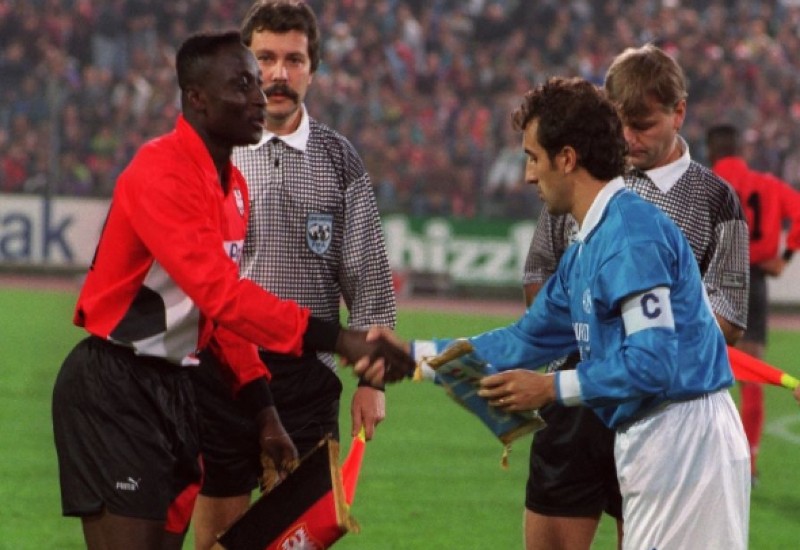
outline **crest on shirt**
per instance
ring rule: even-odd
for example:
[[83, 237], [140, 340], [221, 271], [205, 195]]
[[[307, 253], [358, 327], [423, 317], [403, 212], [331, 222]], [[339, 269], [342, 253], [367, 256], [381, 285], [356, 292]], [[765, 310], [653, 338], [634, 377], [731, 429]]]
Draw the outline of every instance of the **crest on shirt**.
[[591, 314], [592, 310], [592, 299], [590, 290], [587, 288], [584, 292], [582, 298], [582, 306], [585, 313]]
[[306, 239], [309, 249], [316, 254], [321, 255], [325, 254], [329, 249], [332, 239], [333, 214], [327, 214], [317, 213], [315, 214], [309, 214], [307, 218], [306, 229]]
[[243, 196], [239, 188], [234, 188], [233, 190], [235, 202], [238, 210], [241, 216], [244, 216], [245, 211], [244, 208], [244, 203]]

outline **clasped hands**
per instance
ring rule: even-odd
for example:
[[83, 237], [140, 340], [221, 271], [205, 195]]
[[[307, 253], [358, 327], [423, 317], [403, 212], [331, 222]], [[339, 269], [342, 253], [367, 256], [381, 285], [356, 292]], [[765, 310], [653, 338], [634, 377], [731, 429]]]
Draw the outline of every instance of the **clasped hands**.
[[353, 365], [355, 373], [363, 377], [363, 372], [369, 372], [372, 376], [364, 377], [372, 386], [380, 387], [387, 383], [397, 382], [411, 376], [416, 366], [414, 359], [409, 355], [409, 346], [400, 341], [389, 328], [381, 327], [374, 327], [368, 331], [362, 331], [350, 329], [341, 329], [336, 344], [336, 353], [343, 359], [345, 363]]
[[[482, 378], [478, 395], [488, 400], [490, 404], [508, 412], [537, 409], [556, 400], [555, 378], [553, 374], [546, 374], [524, 369], [514, 369]], [[390, 329], [382, 327], [374, 327], [366, 333], [366, 342], [378, 342], [394, 350], [387, 363], [386, 358], [376, 356], [364, 357], [353, 364], [354, 372], [372, 385], [380, 385], [386, 382], [395, 382], [411, 375], [415, 367], [414, 362], [410, 357], [410, 345], [402, 340]], [[407, 359], [411, 359], [411, 365], [408, 364]]]

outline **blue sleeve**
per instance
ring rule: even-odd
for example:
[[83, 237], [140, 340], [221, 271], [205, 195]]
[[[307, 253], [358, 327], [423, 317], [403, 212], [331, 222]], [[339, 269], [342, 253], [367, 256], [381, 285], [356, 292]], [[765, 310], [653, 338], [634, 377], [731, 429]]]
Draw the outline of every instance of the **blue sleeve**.
[[562, 401], [569, 404], [568, 376], [578, 376], [580, 401], [591, 406], [602, 406], [651, 397], [664, 396], [670, 388], [678, 367], [678, 338], [673, 310], [673, 289], [676, 283], [676, 263], [674, 254], [665, 246], [651, 242], [626, 248], [611, 258], [600, 268], [593, 286], [594, 306], [599, 317], [593, 337], [591, 356], [579, 364], [574, 375], [560, 376], [558, 382], [559, 392], [566, 391]]
[[515, 323], [507, 327], [498, 329], [470, 338], [477, 353], [499, 371], [520, 368], [536, 369], [545, 365], [551, 361], [565, 356], [577, 349], [570, 319], [569, 304], [562, 270], [563, 260], [558, 270], [547, 282], [525, 314]]
[[[580, 362], [575, 371], [557, 372], [557, 389], [559, 402], [568, 405], [581, 403], [593, 407], [622, 404], [628, 401], [644, 399], [650, 397], [664, 397], [669, 389], [677, 368], [677, 336], [674, 330], [653, 328], [626, 335], [621, 349], [615, 355]], [[579, 387], [579, 397], [577, 401], [571, 400], [568, 383], [571, 376], [577, 376]]]

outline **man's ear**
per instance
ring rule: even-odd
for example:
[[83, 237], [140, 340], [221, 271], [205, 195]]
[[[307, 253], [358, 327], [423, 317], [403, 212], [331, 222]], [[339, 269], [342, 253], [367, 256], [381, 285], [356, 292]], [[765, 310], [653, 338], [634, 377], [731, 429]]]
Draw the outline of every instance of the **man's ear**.
[[568, 174], [572, 172], [576, 169], [577, 165], [577, 154], [573, 147], [569, 146], [565, 146], [560, 153], [561, 158], [561, 162], [564, 163], [562, 167], [564, 174]]
[[194, 86], [189, 86], [184, 93], [184, 99], [188, 107], [197, 112], [204, 112], [206, 107], [205, 94], [198, 88]]
[[684, 122], [686, 115], [686, 99], [679, 100], [674, 109], [674, 132], [680, 132]]

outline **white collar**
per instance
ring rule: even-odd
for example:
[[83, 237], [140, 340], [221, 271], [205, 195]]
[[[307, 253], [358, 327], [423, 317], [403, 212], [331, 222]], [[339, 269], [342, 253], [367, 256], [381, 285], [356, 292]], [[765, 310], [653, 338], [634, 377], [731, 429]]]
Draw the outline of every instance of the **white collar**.
[[620, 176], [613, 179], [606, 183], [597, 195], [589, 208], [577, 235], [577, 241], [583, 242], [590, 233], [599, 223], [606, 208], [608, 203], [615, 194], [621, 190], [625, 189], [624, 179]]
[[259, 149], [274, 138], [282, 141], [287, 145], [302, 152], [305, 152], [310, 134], [310, 122], [304, 104], [301, 104], [301, 119], [297, 129], [292, 133], [284, 135], [278, 135], [265, 129], [262, 133], [262, 137], [258, 143], [248, 147], [251, 149]]
[[654, 184], [664, 193], [668, 193], [682, 175], [688, 170], [691, 160], [689, 147], [685, 140], [679, 135], [677, 136], [683, 148], [683, 153], [680, 158], [664, 166], [645, 171], [645, 173]]

